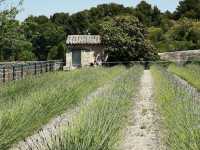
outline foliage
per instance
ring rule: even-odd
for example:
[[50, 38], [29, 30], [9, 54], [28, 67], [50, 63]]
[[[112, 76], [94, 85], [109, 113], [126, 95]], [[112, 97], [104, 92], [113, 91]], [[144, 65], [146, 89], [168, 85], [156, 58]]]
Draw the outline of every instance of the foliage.
[[[30, 55], [28, 56], [32, 55], [31, 57], [34, 57], [31, 53], [32, 45], [32, 44], [27, 41], [24, 37], [23, 33], [20, 30], [20, 26], [18, 21], [13, 20], [18, 12], [19, 12], [19, 9], [18, 9], [22, 4], [23, 1], [22, 0], [18, 1], [15, 1], [16, 5], [12, 5], [15, 3], [12, 3], [8, 0], [0, 0], [0, 61], [9, 60], [23, 60], [27, 58], [28, 57], [24, 58], [21, 53], [25, 54], [26, 53]], [[5, 6], [10, 5], [9, 9]], [[29, 56], [28, 60], [30, 58]]]
[[146, 39], [146, 31], [144, 27], [139, 21], [137, 18], [129, 16], [117, 16], [119, 17], [110, 18], [101, 24], [103, 42], [106, 46], [106, 52], [108, 55], [108, 61], [125, 61], [144, 60], [156, 60], [158, 57], [156, 51], [153, 47]]
[[130, 108], [133, 104], [130, 99], [135, 95], [137, 91], [137, 87], [139, 84], [139, 80], [143, 70], [142, 66], [135, 66], [127, 70], [118, 77], [110, 82], [108, 86], [104, 88], [102, 92], [100, 92], [98, 96], [93, 99], [90, 103], [82, 107], [80, 114], [74, 118], [73, 122], [66, 127], [60, 136], [51, 138], [53, 139], [49, 143], [47, 149], [56, 150], [58, 149], [63, 150], [98, 150], [96, 149], [109, 150], [116, 149], [118, 145], [117, 144], [120, 139], [121, 131], [126, 124], [124, 123], [126, 119], [127, 114]]
[[98, 68], [77, 70], [67, 73], [63, 72], [51, 73], [44, 75], [40, 77], [31, 77], [21, 81], [12, 82], [0, 87], [0, 128], [0, 150], [8, 149], [11, 145], [20, 140], [28, 136], [33, 134], [33, 132], [37, 130], [44, 124], [45, 124], [53, 117], [60, 114], [68, 108], [76, 104], [82, 100], [93, 91], [114, 77], [118, 75], [125, 70], [121, 67], [116, 67], [111, 69]]
[[193, 19], [200, 19], [200, 0], [182, 0], [184, 1], [180, 1], [179, 4], [179, 5], [176, 10], [174, 14], [176, 19], [180, 19], [181, 17], [185, 17]]
[[17, 60], [33, 60], [35, 57], [33, 53], [32, 52], [32, 43], [28, 42], [24, 35], [22, 30], [21, 29], [18, 21], [10, 20], [5, 24], [3, 24], [3, 28], [1, 28], [2, 34], [2, 36], [0, 36], [0, 53], [1, 57], [0, 57], [2, 61], [5, 60], [10, 60], [8, 61]]
[[48, 60], [57, 60], [62, 58], [62, 60], [65, 60], [65, 56], [67, 49], [65, 44], [61, 43], [59, 44], [57, 45], [59, 46], [53, 46], [55, 47], [51, 48], [48, 54]]
[[148, 30], [148, 34], [149, 32], [148, 37], [150, 41], [151, 39], [151, 43], [152, 41], [155, 45], [158, 41], [160, 41], [164, 40], [165, 37], [164, 36], [163, 30], [161, 28], [155, 27], [150, 27]]
[[184, 66], [180, 66], [173, 64], [174, 65], [170, 65], [168, 69], [170, 72], [174, 73], [187, 81], [192, 85], [198, 89], [199, 91], [200, 89], [200, 66], [198, 65], [194, 65], [192, 64]]
[[145, 1], [142, 1], [136, 6], [135, 11], [135, 16], [138, 17], [138, 18], [144, 25], [149, 26], [159, 26], [161, 24], [162, 14], [160, 10], [155, 6], [153, 7]]
[[[65, 33], [63, 28], [52, 23], [50, 21], [47, 17], [43, 16], [35, 17], [30, 16], [32, 17], [27, 18], [23, 24], [22, 27], [24, 29], [24, 33], [28, 41], [30, 41], [33, 45], [33, 52], [39, 60], [47, 60], [48, 56], [49, 53], [52, 48], [57, 49], [57, 47], [61, 42], [64, 43], [65, 37]], [[62, 54], [58, 54], [59, 56], [64, 53], [60, 53]], [[63, 54], [62, 56], [60, 59], [64, 58], [63, 57]]]
[[[24, 0], [17, 0], [14, 2], [10, 2], [10, 0], [0, 0], [0, 23], [5, 23], [7, 19], [12, 19], [16, 16], [19, 11], [19, 7], [22, 5], [23, 1]], [[6, 7], [9, 6], [9, 8]]]
[[181, 84], [181, 82], [175, 78], [168, 72], [164, 69], [159, 67], [154, 67], [151, 68], [155, 81], [155, 96], [162, 119], [162, 123], [165, 128], [163, 134], [165, 134], [164, 139], [166, 143], [167, 149], [176, 150], [195, 150], [199, 149], [200, 145], [199, 141], [200, 137], [200, 133], [199, 124], [200, 119], [199, 114], [200, 110], [199, 101], [199, 97], [198, 93], [194, 93], [188, 86]]
[[[175, 12], [161, 12], [160, 9], [147, 3], [146, 1], [142, 1], [135, 7], [126, 7], [122, 5], [114, 3], [106, 4], [102, 4], [92, 8], [75, 13], [71, 15], [67, 13], [55, 13], [49, 18], [45, 16], [37, 16], [39, 17], [30, 16], [21, 23], [15, 23], [11, 26], [11, 21], [16, 22], [15, 17], [22, 3], [21, 2], [15, 6], [11, 7], [11, 9], [0, 10], [0, 26], [1, 24], [0, 33], [0, 61], [23, 60], [44, 60], [57, 58], [58, 59], [63, 59], [63, 51], [65, 47], [62, 51], [60, 45], [64, 45], [67, 35], [73, 34], [102, 34], [100, 25], [103, 24], [111, 18], [116, 18], [120, 16], [128, 16], [132, 18], [136, 17], [150, 32], [149, 38], [152, 44], [161, 52], [194, 49], [200, 49], [200, 26], [198, 21], [200, 12], [200, 0], [184, 0], [179, 2], [179, 4]], [[10, 2], [7, 0], [0, 0], [0, 6], [4, 4]], [[130, 43], [130, 39], [127, 39], [126, 43]], [[6, 35], [14, 35], [12, 36], [3, 37]], [[154, 51], [152, 47], [148, 48]], [[18, 45], [16, 41], [20, 41]], [[21, 31], [16, 33], [19, 29]], [[123, 41], [125, 43], [125, 37]]]
[[[182, 18], [171, 26], [168, 31], [164, 33], [163, 30], [159, 29], [160, 31], [156, 28], [153, 27], [149, 29], [150, 33], [149, 39], [150, 39], [159, 50], [160, 51], [173, 51], [186, 50], [199, 49], [200, 47], [200, 23], [186, 18]], [[159, 36], [163, 37], [161, 38], [157, 37]], [[162, 36], [161, 34], [162, 31]]]

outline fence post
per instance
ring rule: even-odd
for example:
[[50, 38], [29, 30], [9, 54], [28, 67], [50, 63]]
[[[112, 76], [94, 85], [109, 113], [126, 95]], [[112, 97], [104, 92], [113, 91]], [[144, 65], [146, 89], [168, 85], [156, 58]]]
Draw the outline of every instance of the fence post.
[[50, 61], [50, 72], [54, 71], [53, 70], [52, 67], [52, 63]]
[[13, 64], [12, 68], [13, 76], [13, 80], [15, 80], [15, 66]]
[[22, 63], [21, 68], [21, 77], [23, 80], [24, 72], [24, 68]]
[[46, 71], [47, 73], [48, 71], [48, 62], [45, 63]]
[[61, 71], [63, 71], [64, 64], [65, 63], [61, 62]]
[[54, 68], [55, 62], [53, 62], [52, 65], [52, 72], [54, 72]]
[[34, 63], [34, 71], [35, 73], [33, 74], [37, 75], [37, 63]]
[[44, 72], [43, 71], [42, 63], [40, 63], [40, 73]]
[[3, 70], [3, 80], [4, 84], [6, 80], [5, 77], [6, 77], [5, 73], [5, 69], [6, 69], [4, 65]]

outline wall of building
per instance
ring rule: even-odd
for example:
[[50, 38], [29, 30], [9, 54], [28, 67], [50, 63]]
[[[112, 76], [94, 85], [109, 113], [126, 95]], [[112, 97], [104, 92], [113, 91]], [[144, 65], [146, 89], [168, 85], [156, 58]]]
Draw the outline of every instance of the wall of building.
[[92, 64], [94, 64], [95, 60], [95, 58], [94, 51], [90, 51], [82, 50], [81, 53], [81, 62], [82, 66], [88, 66]]
[[[99, 56], [103, 58], [104, 52], [104, 48], [100, 45], [74, 45], [68, 48], [71, 49], [73, 52], [73, 49], [77, 49], [81, 50], [81, 65], [84, 66], [88, 66], [95, 63], [96, 57]], [[71, 51], [66, 53], [66, 66], [63, 68], [66, 70], [73, 68], [72, 61], [72, 53]]]

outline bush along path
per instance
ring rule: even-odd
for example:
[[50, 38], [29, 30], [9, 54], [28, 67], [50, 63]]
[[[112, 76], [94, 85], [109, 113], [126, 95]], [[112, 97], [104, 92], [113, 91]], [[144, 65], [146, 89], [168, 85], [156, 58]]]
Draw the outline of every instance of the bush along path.
[[198, 99], [200, 96], [200, 91], [185, 80], [181, 78], [181, 77], [176, 75], [176, 74], [171, 75], [173, 76], [175, 82], [181, 86], [187, 91], [193, 95], [194, 95], [194, 99], [200, 100], [200, 99]]
[[137, 66], [124, 72], [122, 75], [111, 83], [110, 82], [109, 88], [104, 88], [102, 92], [92, 100], [89, 104], [82, 107], [80, 113], [73, 120], [68, 126], [64, 127], [60, 130], [60, 134], [50, 139], [52, 140], [48, 142], [48, 145], [44, 145], [43, 149], [48, 150], [113, 150], [118, 148], [118, 143], [120, 138], [121, 132], [125, 124], [127, 113], [130, 108], [132, 104], [131, 97], [136, 94], [139, 79], [143, 69]]
[[171, 64], [168, 69], [168, 71], [173, 73], [180, 77], [180, 78], [185, 80], [186, 81], [200, 92], [200, 65], [190, 64], [183, 66], [172, 64]]
[[[54, 73], [40, 77], [32, 79], [26, 79], [22, 81], [18, 81], [10, 83], [5, 85], [0, 88], [0, 99], [1, 103], [0, 108], [0, 149], [5, 150], [9, 148], [14, 144], [37, 132], [44, 125], [48, 123], [50, 119], [54, 117], [63, 113], [73, 106], [78, 104], [88, 95], [92, 92], [120, 74], [126, 70], [122, 67], [115, 67], [110, 69], [104, 68], [97, 68], [81, 69], [76, 71], [68, 72], [62, 72]], [[40, 82], [45, 84], [39, 84]], [[43, 88], [39, 88], [41, 85]], [[31, 82], [34, 80], [36, 82]]]
[[184, 83], [179, 79], [165, 69], [161, 67], [157, 66], [153, 66], [151, 69], [153, 76], [155, 80], [155, 96], [157, 104], [162, 117], [162, 126], [164, 127], [164, 131], [165, 135], [163, 139], [166, 144], [167, 149], [174, 150], [198, 150], [200, 147], [200, 141], [199, 143], [200, 135], [200, 100], [199, 102], [200, 97], [198, 93], [196, 93], [190, 85]]
[[[80, 112], [83, 106], [84, 107], [88, 105], [92, 102], [92, 100], [97, 98], [97, 97], [102, 95], [103, 91], [107, 90], [112, 84], [114, 82], [124, 74], [124, 71], [127, 72], [125, 70], [118, 72], [118, 76], [113, 76], [114, 78], [107, 82], [96, 90], [90, 94], [79, 104], [69, 109], [64, 113], [61, 115], [57, 117], [52, 119], [49, 123], [45, 125], [35, 134], [31, 136], [26, 138], [25, 140], [20, 142], [17, 144], [13, 145], [13, 147], [9, 150], [27, 150], [38, 149], [40, 150], [45, 149], [46, 145], [48, 147], [49, 142], [52, 137], [57, 137], [60, 132], [62, 128], [68, 126], [72, 121]], [[123, 69], [125, 68], [120, 68]]]
[[160, 140], [159, 123], [158, 125], [159, 119], [159, 115], [157, 114], [156, 105], [153, 100], [153, 82], [152, 78], [151, 73], [149, 70], [145, 70], [143, 75], [141, 79], [139, 95], [135, 98], [134, 97], [135, 103], [130, 112], [130, 115], [128, 125], [126, 130], [125, 128], [125, 139], [120, 147], [120, 149], [125, 150], [160, 150], [161, 148], [160, 144]]
[[78, 105], [71, 108], [61, 115], [57, 117], [52, 119], [48, 124], [43, 126], [37, 133], [29, 137], [22, 141], [17, 144], [13, 145], [13, 147], [9, 150], [32, 150], [37, 149], [41, 150], [46, 146], [48, 145], [49, 140], [53, 137], [58, 135], [60, 131], [61, 128], [65, 126], [68, 126], [71, 122], [80, 112], [81, 107], [85, 106], [83, 105], [88, 105], [93, 99], [102, 93], [102, 90], [106, 88], [108, 88], [108, 84], [104, 85], [104, 86], [99, 88], [88, 96], [86, 98], [83, 102]]

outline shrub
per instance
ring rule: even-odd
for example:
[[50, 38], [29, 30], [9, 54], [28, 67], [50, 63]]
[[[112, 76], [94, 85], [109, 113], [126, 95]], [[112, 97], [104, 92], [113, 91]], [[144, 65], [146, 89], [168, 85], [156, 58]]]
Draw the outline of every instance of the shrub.
[[199, 94], [191, 91], [190, 87], [185, 86], [182, 84], [168, 72], [164, 68], [152, 66], [151, 70], [153, 74], [155, 82], [155, 98], [158, 104], [159, 110], [163, 119], [162, 121], [164, 128], [163, 132], [167, 148], [173, 150], [195, 150], [199, 149], [200, 145], [199, 141], [200, 137], [200, 130], [199, 126], [200, 116]]

